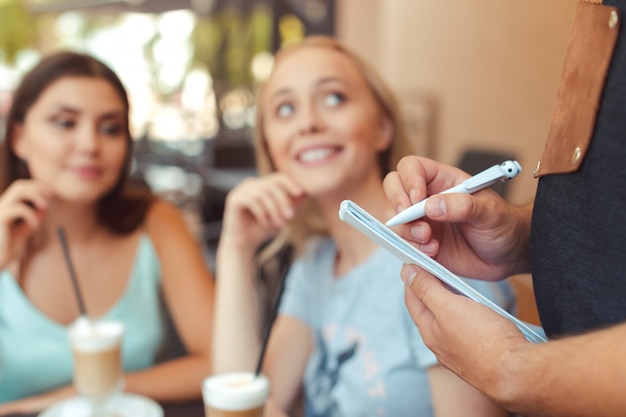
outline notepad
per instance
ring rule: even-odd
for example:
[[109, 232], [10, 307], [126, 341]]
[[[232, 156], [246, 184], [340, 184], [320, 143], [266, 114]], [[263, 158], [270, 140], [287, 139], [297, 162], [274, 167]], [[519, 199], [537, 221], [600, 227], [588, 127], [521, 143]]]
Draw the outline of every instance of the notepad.
[[545, 342], [546, 338], [530, 325], [518, 319], [487, 298], [460, 278], [433, 259], [417, 249], [408, 242], [375, 218], [366, 211], [350, 200], [345, 200], [340, 204], [339, 216], [343, 221], [351, 225], [396, 256], [405, 263], [417, 265], [437, 277], [454, 291], [488, 307], [515, 324], [528, 340], [535, 343]]

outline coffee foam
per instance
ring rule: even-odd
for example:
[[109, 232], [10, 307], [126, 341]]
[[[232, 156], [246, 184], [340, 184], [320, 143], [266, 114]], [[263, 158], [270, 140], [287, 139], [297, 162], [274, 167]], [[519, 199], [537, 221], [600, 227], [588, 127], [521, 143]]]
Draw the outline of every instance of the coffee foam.
[[269, 380], [263, 375], [256, 376], [252, 373], [230, 373], [226, 374], [213, 376], [206, 378], [203, 383], [203, 393], [204, 403], [213, 408], [226, 411], [240, 411], [254, 408], [263, 405], [267, 399], [269, 392]]
[[112, 349], [119, 345], [125, 328], [121, 322], [113, 321], [93, 321], [84, 317], [80, 317], [70, 326], [69, 333], [70, 338], [73, 348], [77, 350], [84, 351], [95, 352]]

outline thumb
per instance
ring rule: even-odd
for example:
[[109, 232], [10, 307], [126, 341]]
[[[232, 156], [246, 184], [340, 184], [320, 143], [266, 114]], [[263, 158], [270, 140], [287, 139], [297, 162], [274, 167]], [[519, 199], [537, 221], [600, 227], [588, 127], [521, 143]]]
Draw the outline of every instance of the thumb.
[[[413, 290], [413, 286], [420, 286], [426, 281], [428, 281], [428, 276], [423, 277], [419, 275], [421, 270], [414, 265], [404, 265], [401, 274], [402, 278], [405, 283], [404, 300], [408, 311], [413, 321], [420, 331], [421, 335], [425, 342], [431, 340], [433, 332], [436, 326], [437, 321], [435, 316], [428, 306], [423, 303], [417, 296], [415, 291]], [[421, 278], [427, 278], [424, 280]]]
[[[497, 199], [487, 194], [481, 196], [457, 193], [451, 193], [449, 194], [440, 194], [431, 196], [427, 201], [425, 207], [426, 215], [433, 220], [451, 222], [467, 222], [472, 223], [483, 221], [482, 217], [491, 217], [497, 203]], [[481, 194], [490, 192], [490, 190], [481, 190]]]
[[451, 294], [444, 286], [442, 282], [431, 274], [415, 265], [409, 264], [405, 264], [402, 269], [401, 274], [403, 280], [414, 295], [427, 309], [431, 310], [436, 309], [447, 301], [445, 299], [448, 294]]

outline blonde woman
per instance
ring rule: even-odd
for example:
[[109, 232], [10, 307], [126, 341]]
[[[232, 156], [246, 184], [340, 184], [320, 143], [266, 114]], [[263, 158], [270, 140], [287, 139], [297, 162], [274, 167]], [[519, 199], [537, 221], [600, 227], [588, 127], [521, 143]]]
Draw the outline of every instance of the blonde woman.
[[[254, 370], [260, 349], [254, 279], [257, 266], [256, 253], [262, 243], [272, 239], [263, 256], [287, 244], [296, 245], [296, 258], [289, 271], [281, 308], [270, 337], [263, 369], [271, 383], [271, 399], [265, 414], [278, 416], [289, 411], [303, 386], [307, 416], [502, 416], [505, 412], [453, 374], [438, 365], [434, 356], [425, 346], [403, 303], [403, 284], [398, 278], [402, 263], [338, 218], [339, 202], [351, 199], [382, 221], [396, 213], [384, 194], [382, 177], [393, 168], [401, 155], [409, 152], [408, 141], [394, 95], [375, 72], [333, 38], [312, 37], [278, 52], [271, 77], [259, 93], [256, 144], [260, 177], [245, 180], [228, 195], [217, 261], [217, 290], [214, 344], [214, 371]], [[481, 282], [477, 287], [490, 297], [507, 296], [507, 288]]]

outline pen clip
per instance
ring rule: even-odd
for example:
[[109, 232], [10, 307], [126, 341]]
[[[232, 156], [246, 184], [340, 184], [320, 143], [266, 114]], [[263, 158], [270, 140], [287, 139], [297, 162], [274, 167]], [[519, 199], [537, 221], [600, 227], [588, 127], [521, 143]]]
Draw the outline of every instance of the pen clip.
[[485, 170], [463, 182], [463, 186], [471, 193], [487, 187], [498, 181], [502, 181], [510, 179], [516, 176], [521, 171], [521, 167], [517, 161], [508, 160], [500, 164], [495, 165]]

